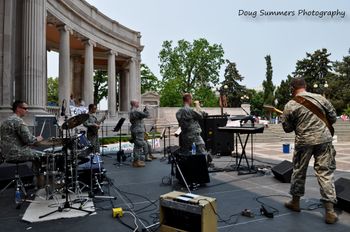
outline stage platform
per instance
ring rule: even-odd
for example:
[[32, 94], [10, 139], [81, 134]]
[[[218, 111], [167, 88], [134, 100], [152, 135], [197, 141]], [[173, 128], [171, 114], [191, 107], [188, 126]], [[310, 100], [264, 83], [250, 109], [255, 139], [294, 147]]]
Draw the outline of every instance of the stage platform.
[[[318, 208], [320, 195], [317, 181], [313, 174], [313, 168], [309, 167], [305, 196], [302, 200], [303, 209], [301, 213], [292, 212], [283, 206], [283, 202], [289, 199], [288, 193], [290, 184], [280, 182], [274, 178], [272, 174], [261, 174], [237, 175], [236, 171], [214, 172], [210, 174], [211, 182], [192, 192], [204, 196], [214, 197], [217, 199], [218, 231], [226, 232], [231, 231], [250, 232], [254, 231], [271, 232], [291, 231], [306, 232], [313, 231], [324, 232], [328, 231], [339, 232], [350, 231], [350, 213], [339, 211], [339, 222], [334, 225], [328, 225], [324, 223], [324, 208]], [[146, 225], [152, 224], [157, 221], [159, 216], [158, 203], [159, 196], [174, 190], [186, 192], [186, 189], [178, 185], [167, 185], [171, 167], [166, 160], [162, 161], [158, 159], [147, 163], [145, 168], [133, 168], [127, 165], [119, 167], [113, 165], [116, 157], [103, 157], [107, 175], [112, 184], [103, 187], [107, 193], [116, 196], [117, 200], [108, 200], [94, 199], [97, 214], [89, 216], [74, 218], [53, 220], [44, 222], [32, 223], [25, 222], [21, 219], [30, 203], [24, 203], [21, 209], [16, 210], [14, 200], [14, 189], [10, 188], [0, 196], [0, 232], [14, 232], [21, 231], [50, 232], [61, 231], [68, 232], [72, 231], [94, 232], [101, 231], [105, 232], [114, 231], [133, 231], [134, 225], [134, 218], [126, 213], [121, 219], [125, 226], [118, 219], [112, 218], [112, 207], [121, 207], [125, 210], [135, 212], [138, 218]], [[234, 163], [235, 159], [230, 157], [214, 158], [215, 166], [228, 168]], [[260, 208], [262, 203], [277, 209], [273, 219], [260, 215]], [[281, 161], [257, 156], [257, 161], [253, 163], [258, 166], [277, 164]], [[255, 213], [255, 217], [251, 218], [240, 216], [241, 210], [248, 209]], [[336, 179], [341, 177], [350, 178], [350, 172], [336, 171]], [[138, 220], [139, 231], [142, 231], [143, 225]], [[156, 226], [151, 231], [158, 231]], [[160, 158], [162, 154], [155, 155]], [[34, 192], [33, 188], [30, 192]]]

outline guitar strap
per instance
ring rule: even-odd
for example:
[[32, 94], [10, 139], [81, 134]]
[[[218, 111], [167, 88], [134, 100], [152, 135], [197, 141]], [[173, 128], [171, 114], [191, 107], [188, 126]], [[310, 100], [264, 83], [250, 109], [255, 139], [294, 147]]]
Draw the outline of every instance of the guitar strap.
[[326, 124], [327, 128], [329, 129], [332, 136], [334, 136], [334, 129], [333, 127], [326, 117], [326, 116], [319, 107], [317, 107], [314, 103], [307, 99], [301, 96], [295, 96], [293, 99], [293, 100], [302, 105], [308, 109], [313, 113]]

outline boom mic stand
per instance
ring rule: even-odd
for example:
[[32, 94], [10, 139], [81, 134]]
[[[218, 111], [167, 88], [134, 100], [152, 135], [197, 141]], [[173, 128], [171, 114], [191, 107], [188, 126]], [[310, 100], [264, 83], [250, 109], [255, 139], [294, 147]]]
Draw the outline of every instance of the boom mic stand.
[[[72, 207], [68, 199], [69, 192], [68, 187], [68, 183], [69, 179], [68, 174], [69, 174], [68, 165], [68, 150], [67, 152], [68, 146], [67, 141], [66, 141], [62, 149], [62, 150], [65, 155], [65, 202], [63, 206], [64, 207], [58, 206], [58, 209], [55, 210], [44, 215], [39, 216], [40, 219], [48, 216], [57, 212], [63, 212], [65, 208], [66, 209], [72, 209], [82, 211], [88, 213], [89, 216], [94, 211], [85, 210], [81, 208]], [[66, 132], [66, 139], [69, 138], [69, 130], [67, 127]], [[67, 122], [68, 118], [69, 117], [65, 116], [65, 123]]]

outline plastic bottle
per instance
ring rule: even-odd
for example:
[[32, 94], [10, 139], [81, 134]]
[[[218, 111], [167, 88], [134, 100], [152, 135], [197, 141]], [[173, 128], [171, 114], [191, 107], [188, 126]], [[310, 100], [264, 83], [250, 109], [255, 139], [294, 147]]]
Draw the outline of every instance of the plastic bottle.
[[16, 204], [20, 204], [21, 202], [21, 194], [19, 188], [17, 188], [15, 194], [15, 202]]
[[192, 150], [191, 151], [192, 155], [196, 155], [196, 145], [194, 142], [192, 145]]

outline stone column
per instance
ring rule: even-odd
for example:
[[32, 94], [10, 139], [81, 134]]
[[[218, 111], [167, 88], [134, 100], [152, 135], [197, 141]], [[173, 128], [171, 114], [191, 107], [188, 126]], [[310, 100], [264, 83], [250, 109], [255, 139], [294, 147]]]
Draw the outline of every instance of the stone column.
[[135, 59], [133, 58], [132, 57], [129, 61], [129, 75], [130, 73], [129, 80], [129, 94], [130, 100], [138, 100], [137, 97], [136, 92], [137, 84], [135, 63]]
[[45, 109], [47, 92], [46, 85], [47, 80], [46, 73], [46, 5], [46, 1], [28, 0], [23, 1], [23, 26], [22, 67], [23, 76], [22, 77], [22, 94], [23, 100], [27, 102], [30, 108], [34, 109], [34, 111], [42, 111]]
[[135, 76], [134, 76], [136, 84], [135, 91], [135, 96], [141, 104], [141, 75], [140, 71], [141, 65], [140, 67], [141, 63], [141, 59], [140, 58], [136, 58], [138, 59], [135, 59]]
[[109, 114], [111, 117], [115, 117], [116, 113], [116, 71], [115, 60], [116, 52], [112, 51], [109, 51], [108, 54], [108, 110]]
[[81, 58], [83, 57], [79, 56], [73, 56], [73, 69], [72, 92], [76, 101], [78, 101], [79, 98], [82, 98], [82, 94], [83, 78], [82, 79], [83, 74]]
[[120, 81], [120, 111], [128, 111], [130, 107], [129, 106], [130, 102], [129, 91], [129, 82], [130, 78], [129, 71], [128, 69], [124, 69], [121, 76]]
[[84, 67], [83, 95], [83, 99], [87, 107], [90, 104], [94, 103], [94, 99], [93, 78], [94, 65], [93, 60], [93, 48], [95, 45], [95, 43], [89, 39], [84, 41], [85, 43], [85, 55], [84, 60], [85, 58]]
[[59, 105], [61, 105], [64, 99], [66, 102], [67, 107], [69, 106], [69, 102], [71, 89], [70, 72], [70, 31], [67, 26], [63, 25], [58, 28], [60, 33], [59, 55]]
[[[14, 93], [13, 90], [14, 76], [14, 72], [13, 68], [15, 64], [14, 63], [14, 50], [16, 41], [15, 40], [15, 24], [13, 19], [16, 17], [15, 2], [13, 1], [3, 1], [3, 9], [0, 9], [1, 13], [1, 20], [3, 20], [3, 23], [0, 27], [2, 31], [0, 33], [1, 47], [0, 52], [0, 111], [4, 111], [11, 112], [11, 107], [13, 100]], [[1, 114], [0, 117], [1, 120]]]

